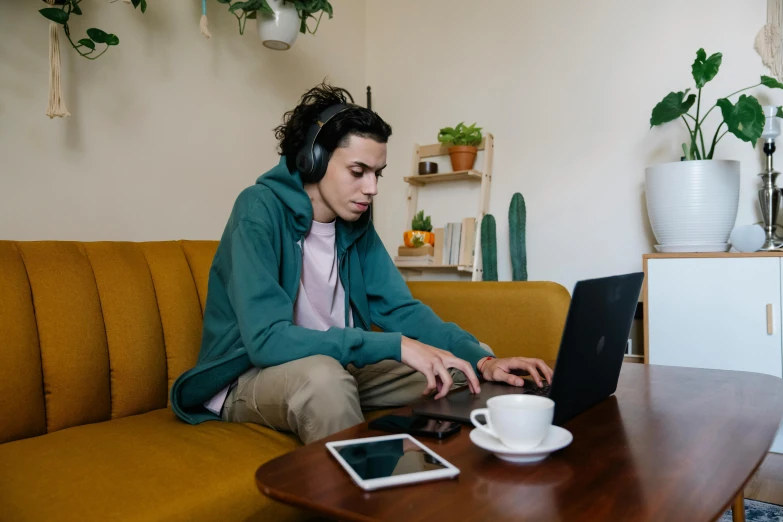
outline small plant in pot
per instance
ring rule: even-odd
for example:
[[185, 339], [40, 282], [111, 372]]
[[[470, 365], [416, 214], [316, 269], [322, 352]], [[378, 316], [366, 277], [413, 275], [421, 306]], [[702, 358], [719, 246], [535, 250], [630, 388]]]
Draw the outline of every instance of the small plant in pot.
[[420, 210], [413, 218], [410, 230], [404, 232], [404, 244], [408, 247], [420, 247], [426, 245], [424, 244], [434, 245], [434, 235], [432, 232], [432, 228], [430, 216], [424, 216], [424, 211]]
[[[650, 120], [651, 128], [676, 120], [684, 122], [688, 132], [688, 142], [682, 144], [683, 160], [655, 165], [647, 168], [645, 174], [646, 199], [651, 226], [658, 243], [655, 249], [664, 252], [725, 251], [728, 247], [728, 239], [735, 222], [739, 200], [740, 162], [733, 160], [713, 159], [718, 145], [726, 134], [730, 133], [754, 147], [764, 128], [765, 116], [761, 105], [754, 96], [742, 94], [734, 102], [730, 99], [740, 93], [759, 86], [783, 89], [783, 83], [768, 76], [761, 76], [760, 82], [720, 98], [708, 110], [701, 109], [702, 90], [717, 74], [722, 62], [722, 53], [716, 53], [709, 56], [700, 48], [691, 67], [697, 93], [690, 93], [690, 89], [670, 93], [653, 108]], [[717, 107], [720, 118], [711, 139], [705, 139], [704, 121]]]
[[439, 130], [438, 141], [443, 144], [447, 145], [452, 165], [452, 170], [457, 171], [470, 170], [474, 166], [477, 154], [477, 147], [481, 144], [483, 137], [481, 131], [482, 127], [476, 127], [475, 123], [469, 126], [465, 126], [463, 121], [453, 127], [446, 127]]

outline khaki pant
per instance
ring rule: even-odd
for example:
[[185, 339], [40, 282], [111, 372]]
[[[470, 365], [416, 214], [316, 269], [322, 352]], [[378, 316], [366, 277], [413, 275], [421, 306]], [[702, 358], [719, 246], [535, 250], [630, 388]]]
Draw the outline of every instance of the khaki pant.
[[[399, 362], [388, 360], [361, 368], [343, 367], [336, 359], [320, 354], [264, 369], [252, 368], [239, 377], [237, 385], [228, 394], [222, 413], [222, 420], [234, 422], [251, 422], [279, 430], [295, 432], [305, 444], [320, 439], [364, 421], [362, 411], [403, 406], [421, 397], [427, 381], [424, 375]], [[465, 377], [460, 370], [450, 370], [455, 384], [465, 383]]]

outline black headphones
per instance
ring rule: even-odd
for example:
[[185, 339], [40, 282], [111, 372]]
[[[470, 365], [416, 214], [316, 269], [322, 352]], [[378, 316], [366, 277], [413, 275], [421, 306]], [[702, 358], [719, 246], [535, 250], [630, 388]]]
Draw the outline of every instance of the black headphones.
[[331, 106], [319, 114], [315, 123], [312, 124], [308, 130], [302, 147], [296, 156], [296, 167], [304, 183], [317, 183], [322, 179], [326, 172], [329, 160], [329, 154], [316, 140], [321, 130], [334, 116], [356, 105], [344, 103]]

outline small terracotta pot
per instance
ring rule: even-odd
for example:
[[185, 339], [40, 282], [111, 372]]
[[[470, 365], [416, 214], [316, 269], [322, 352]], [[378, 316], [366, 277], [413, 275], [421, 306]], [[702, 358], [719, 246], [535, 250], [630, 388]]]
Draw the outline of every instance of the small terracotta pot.
[[434, 246], [434, 235], [432, 232], [424, 231], [419, 231], [409, 230], [404, 232], [404, 243], [406, 247], [414, 247], [413, 240], [414, 237], [420, 237], [424, 244], [429, 244]]
[[453, 146], [448, 149], [452, 165], [453, 171], [458, 171], [471, 170], [474, 166], [477, 154], [477, 147], [473, 146]]

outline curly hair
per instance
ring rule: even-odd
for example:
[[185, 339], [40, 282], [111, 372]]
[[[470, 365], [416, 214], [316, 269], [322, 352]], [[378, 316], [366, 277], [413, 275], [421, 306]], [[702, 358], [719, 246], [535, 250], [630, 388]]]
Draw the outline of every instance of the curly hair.
[[[275, 128], [275, 135], [279, 142], [279, 154], [285, 156], [287, 165], [290, 171], [294, 171], [296, 156], [303, 145], [308, 128], [316, 121], [318, 115], [329, 107], [338, 104], [349, 103], [353, 104], [353, 96], [345, 89], [328, 85], [325, 81], [306, 92], [301, 98], [298, 105], [292, 110], [285, 113], [282, 124]], [[336, 148], [347, 146], [351, 135], [368, 138], [380, 143], [386, 143], [392, 132], [391, 126], [370, 109], [356, 105], [334, 116], [318, 135], [317, 142], [331, 154]]]

